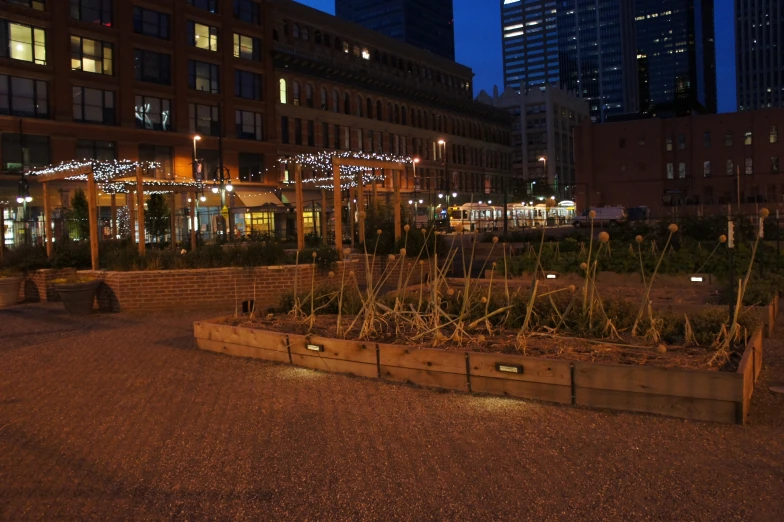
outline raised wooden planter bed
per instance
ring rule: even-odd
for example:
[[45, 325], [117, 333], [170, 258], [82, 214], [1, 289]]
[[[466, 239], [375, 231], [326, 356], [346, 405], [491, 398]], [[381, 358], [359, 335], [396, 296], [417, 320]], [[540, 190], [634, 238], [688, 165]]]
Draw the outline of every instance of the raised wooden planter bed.
[[747, 345], [737, 372], [667, 369], [648, 366], [617, 365], [454, 350], [432, 349], [288, 334], [226, 324], [224, 319], [194, 323], [194, 334], [199, 348], [219, 353], [281, 362], [314, 369], [459, 391], [506, 396], [567, 404], [658, 414], [696, 420], [743, 424], [747, 418], [753, 387], [762, 365], [762, 330], [756, 332]]

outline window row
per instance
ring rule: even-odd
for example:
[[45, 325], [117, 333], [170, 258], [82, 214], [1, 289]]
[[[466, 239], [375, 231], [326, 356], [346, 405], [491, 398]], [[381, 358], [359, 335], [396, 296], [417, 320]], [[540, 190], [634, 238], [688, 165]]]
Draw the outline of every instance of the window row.
[[[425, 80], [430, 80], [443, 85], [449, 89], [453, 89], [470, 94], [471, 90], [471, 82], [429, 67], [399, 57], [395, 55], [370, 49], [365, 45], [350, 42], [337, 36], [332, 37], [329, 33], [297, 23], [290, 23], [285, 20], [281, 28], [285, 39], [308, 42], [312, 40], [313, 44], [325, 47], [355, 58], [373, 62]], [[280, 39], [278, 29], [274, 29], [273, 38], [276, 42]]]
[[[772, 144], [778, 143], [778, 130], [776, 125], [771, 125], [769, 130], [768, 141]], [[724, 134], [724, 147], [733, 147], [735, 142], [733, 131], [729, 130]], [[711, 149], [712, 145], [712, 136], [710, 131], [703, 131], [703, 149]], [[677, 137], [677, 150], [685, 150], [687, 145], [686, 135], [680, 133]], [[743, 145], [748, 146], [753, 145], [753, 135], [752, 131], [745, 131], [743, 134]], [[665, 137], [665, 147], [667, 151], [673, 151], [674, 144], [672, 137]], [[639, 144], [644, 146], [644, 138], [640, 138]], [[625, 144], [625, 139], [621, 139], [620, 142]]]
[[[735, 176], [740, 174], [741, 165], [736, 165], [732, 159], [728, 159], [724, 164], [724, 175], [729, 176]], [[777, 174], [780, 172], [779, 161], [779, 156], [771, 156], [766, 171], [756, 173], [760, 174]], [[744, 158], [743, 166], [743, 175], [752, 175], [755, 173], [754, 168], [753, 158]], [[711, 160], [707, 160], [703, 162], [702, 173], [703, 177], [711, 177], [715, 174]], [[678, 179], [684, 179], [687, 177], [687, 165], [684, 161], [677, 164]], [[676, 163], [666, 163], [666, 175], [667, 179], [675, 179], [675, 175]]]
[[[261, 6], [259, 2], [255, 0], [233, 0], [233, 13], [235, 18], [246, 23], [257, 25], [261, 25]], [[187, 3], [195, 7], [209, 12], [215, 14], [219, 14], [220, 0], [187, 0]]]
[[[388, 102], [385, 107], [381, 100], [374, 101], [369, 97], [365, 98], [359, 94], [354, 100], [347, 91], [342, 93], [334, 88], [330, 96], [326, 87], [321, 87], [318, 102], [320, 110], [328, 111], [394, 123], [466, 137], [499, 143], [508, 143], [510, 138], [509, 133], [486, 125], [469, 122], [421, 109], [409, 108]], [[316, 101], [313, 84], [306, 83], [303, 90], [300, 83], [283, 78], [279, 79], [279, 103], [316, 108]]]

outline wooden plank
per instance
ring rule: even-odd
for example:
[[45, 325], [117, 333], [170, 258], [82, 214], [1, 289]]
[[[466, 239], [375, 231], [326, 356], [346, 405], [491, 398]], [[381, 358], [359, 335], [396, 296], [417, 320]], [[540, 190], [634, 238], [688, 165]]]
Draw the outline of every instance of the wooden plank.
[[362, 377], [375, 378], [378, 376], [378, 370], [376, 365], [344, 360], [324, 358], [315, 356], [304, 355], [297, 353], [292, 353], [291, 357], [293, 365], [324, 371], [338, 373], [346, 373]]
[[758, 332], [752, 338], [752, 342], [754, 350], [754, 357], [755, 369], [754, 374], [755, 382], [758, 378], [761, 370], [763, 358], [763, 342]]
[[742, 377], [742, 396], [739, 402], [742, 404], [742, 416], [740, 422], [745, 423], [749, 412], [751, 398], [753, 393], [754, 379], [754, 340], [761, 332], [756, 332], [749, 343], [744, 353], [738, 366], [737, 374]]
[[380, 368], [381, 374], [381, 378], [385, 380], [408, 383], [429, 387], [439, 388], [462, 391], [468, 391], [468, 386], [466, 376], [461, 374], [442, 372], [437, 371], [412, 369], [381, 365]]
[[[567, 386], [571, 386], [570, 362], [561, 360], [527, 357], [517, 355], [469, 352], [471, 378], [478, 376], [539, 383]], [[500, 372], [496, 369], [496, 364], [513, 366], [518, 365], [523, 365], [523, 374]]]
[[[88, 215], [90, 239], [91, 261], [92, 271], [99, 270], [98, 222], [97, 224], [98, 212], [97, 191], [95, 178], [92, 169], [88, 175], [88, 205], [89, 215]], [[51, 232], [49, 229], [47, 233]]]
[[729, 401], [683, 397], [643, 393], [585, 388], [576, 388], [576, 404], [590, 407], [658, 414], [687, 419], [726, 423], [736, 423], [736, 403]]
[[601, 364], [577, 361], [575, 365], [575, 384], [578, 389], [586, 388], [627, 392], [720, 400], [740, 403], [742, 399], [742, 382], [736, 374], [726, 372], [648, 367], [637, 365], [621, 365]]
[[546, 401], [567, 404], [571, 404], [571, 386], [565, 386], [532, 382], [528, 382], [517, 380], [475, 376], [471, 376], [471, 391], [477, 393], [486, 393], [494, 395], [508, 396], [520, 398]]
[[[371, 342], [363, 342], [328, 338], [317, 336], [290, 336], [289, 338], [291, 353], [309, 356], [357, 362], [376, 365], [376, 344]], [[323, 351], [319, 352], [306, 349], [308, 344], [323, 347]]]
[[286, 334], [253, 328], [242, 327], [204, 322], [194, 322], [194, 336], [199, 339], [204, 339], [221, 342], [280, 352], [288, 352], [286, 341]]
[[233, 356], [258, 359], [285, 363], [289, 362], [288, 353], [273, 350], [269, 350], [247, 346], [200, 338], [196, 338], [197, 345], [200, 349]]
[[466, 375], [466, 367], [465, 352], [410, 347], [398, 345], [378, 344], [380, 365], [386, 366], [448, 373]]

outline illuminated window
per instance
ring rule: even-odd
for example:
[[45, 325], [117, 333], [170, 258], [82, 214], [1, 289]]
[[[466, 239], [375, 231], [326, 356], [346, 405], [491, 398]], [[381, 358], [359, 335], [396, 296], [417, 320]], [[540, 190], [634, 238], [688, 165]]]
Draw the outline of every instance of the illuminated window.
[[112, 44], [102, 41], [79, 37], [75, 36], [71, 36], [71, 64], [72, 70], [79, 70], [92, 73], [111, 75], [113, 74], [113, 49]]
[[5, 21], [0, 21], [0, 32], [3, 33], [4, 44], [0, 50], [0, 56], [9, 57], [13, 59], [35, 63], [35, 64], [46, 65], [46, 35], [45, 30], [26, 25]]
[[362, 52], [362, 58], [366, 60], [370, 60], [371, 55], [367, 47], [363, 47]]
[[287, 103], [287, 83], [285, 79], [281, 78], [279, 81], [279, 97], [280, 103], [285, 104]]
[[749, 175], [753, 174], [753, 159], [751, 158], [745, 158], [745, 162], [744, 163], [745, 167], [744, 172], [745, 170], [745, 175]]
[[136, 127], [142, 129], [148, 129], [166, 131], [173, 131], [171, 115], [171, 101], [168, 99], [163, 99], [155, 97], [137, 95], [135, 98], [135, 107]]
[[769, 139], [770, 143], [777, 143], [778, 141], [778, 137], [777, 126], [773, 125], [770, 129], [770, 134]]
[[257, 61], [260, 60], [261, 48], [261, 44], [259, 39], [234, 33], [233, 37], [234, 39], [234, 57], [239, 58]]
[[188, 29], [189, 45], [202, 49], [213, 51], [218, 51], [218, 28], [194, 22], [188, 22]]
[[744, 135], [744, 145], [752, 145], [752, 132], [750, 131], [746, 131]]

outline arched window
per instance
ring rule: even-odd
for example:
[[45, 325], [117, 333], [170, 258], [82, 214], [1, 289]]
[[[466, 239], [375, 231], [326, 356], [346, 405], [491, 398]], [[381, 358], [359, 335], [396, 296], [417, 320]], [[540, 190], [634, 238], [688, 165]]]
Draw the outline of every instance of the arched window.
[[307, 26], [303, 26], [301, 32], [301, 38], [306, 41], [310, 40], [309, 39], [309, 30]]
[[410, 125], [414, 127], [416, 127], [416, 112], [414, 108], [411, 108], [411, 110], [410, 117], [411, 115], [410, 121]]
[[401, 124], [403, 125], [407, 125], [407, 110], [405, 106], [403, 106], [401, 110]]
[[331, 42], [330, 35], [326, 33], [324, 33], [323, 40], [323, 42], [326, 47], [330, 47], [331, 46]]
[[333, 94], [332, 107], [333, 112], [337, 113], [340, 112], [339, 107], [339, 94], [337, 90], [333, 90]]
[[293, 27], [292, 36], [295, 38], [299, 38], [300, 36], [300, 29], [298, 24], [294, 24]]
[[417, 110], [417, 125], [415, 125], [419, 128], [423, 128], [423, 123], [422, 112], [421, 110]]
[[280, 96], [279, 94], [280, 103], [285, 104], [287, 103], [287, 81], [283, 78], [282, 77], [279, 81], [279, 86]]
[[392, 104], [388, 102], [387, 107], [387, 120], [389, 123], [393, 123], [393, 119], [394, 115], [393, 113]]
[[342, 49], [342, 45], [341, 38], [336, 36], [334, 41], [335, 43], [335, 49], [339, 50]]
[[323, 87], [321, 89], [321, 109], [325, 111], [328, 110], [327, 89]]
[[394, 121], [395, 125], [400, 123], [400, 109], [399, 105], [396, 104], [394, 108]]
[[314, 34], [314, 43], [319, 44], [323, 43], [322, 42], [322, 36], [321, 32], [317, 30]]
[[361, 54], [359, 46], [355, 44], [353, 47], [353, 53], [355, 57], [360, 57]]
[[312, 108], [314, 107], [313, 92], [313, 88], [311, 84], [306, 84], [306, 103], [307, 107]]
[[273, 32], [273, 40], [275, 41], [279, 41], [279, 37], [277, 29], [274, 29]]
[[383, 107], [382, 102], [378, 99], [376, 106], [376, 114], [377, 120], [382, 121], [383, 121]]
[[349, 93], [345, 93], [344, 96], [344, 114], [351, 115], [350, 97]]
[[367, 111], [366, 117], [372, 119], [373, 117], [373, 104], [372, 99], [368, 97], [366, 101], [366, 113]]
[[364, 106], [361, 96], [357, 96], [356, 111], [356, 116], [358, 117], [362, 117], [363, 106]]
[[295, 81], [292, 85], [293, 97], [292, 101], [293, 105], [297, 106], [300, 105], [300, 87], [299, 83]]

